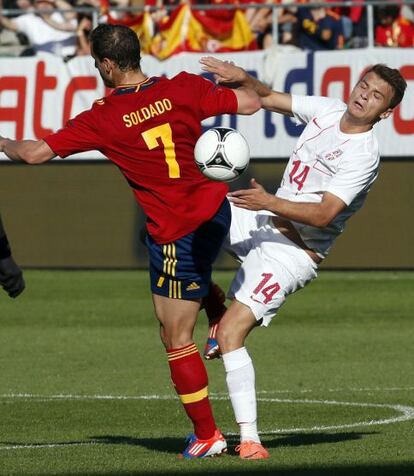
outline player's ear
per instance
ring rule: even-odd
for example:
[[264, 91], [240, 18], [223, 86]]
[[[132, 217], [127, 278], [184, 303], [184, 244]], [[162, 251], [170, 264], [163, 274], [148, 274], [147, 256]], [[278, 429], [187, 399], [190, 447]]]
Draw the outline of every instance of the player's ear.
[[379, 118], [382, 120], [388, 118], [391, 114], [393, 111], [393, 109], [392, 108], [388, 108], [387, 110], [380, 114]]
[[109, 73], [113, 67], [113, 61], [108, 58], [104, 58], [102, 62], [102, 64], [106, 73]]

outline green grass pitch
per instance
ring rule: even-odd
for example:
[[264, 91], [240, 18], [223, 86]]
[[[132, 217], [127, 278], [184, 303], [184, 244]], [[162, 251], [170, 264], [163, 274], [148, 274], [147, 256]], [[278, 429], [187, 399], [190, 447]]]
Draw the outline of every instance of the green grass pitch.
[[[289, 299], [269, 328], [254, 330], [247, 345], [255, 362], [262, 440], [271, 452], [271, 459], [262, 461], [241, 461], [234, 453], [237, 429], [226, 393], [224, 374], [220, 360], [207, 363], [212, 401], [218, 425], [228, 437], [230, 453], [219, 458], [193, 461], [178, 460], [177, 453], [184, 448], [184, 437], [192, 429], [172, 390], [165, 353], [159, 340], [158, 329], [153, 313], [146, 272], [134, 271], [26, 271], [27, 291], [15, 301], [0, 293], [0, 475], [184, 475], [225, 474], [311, 476], [414, 475], [414, 272], [322, 272], [318, 279]], [[207, 329], [205, 316], [201, 312], [196, 334], [196, 343], [203, 347]], [[215, 273], [215, 281], [227, 287], [233, 273]]]

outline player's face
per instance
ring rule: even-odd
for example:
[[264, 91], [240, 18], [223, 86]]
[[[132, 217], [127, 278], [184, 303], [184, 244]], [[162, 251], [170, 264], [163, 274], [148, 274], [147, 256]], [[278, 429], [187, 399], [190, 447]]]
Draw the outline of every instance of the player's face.
[[380, 119], [384, 119], [390, 115], [392, 111], [389, 107], [393, 94], [393, 89], [389, 84], [373, 72], [368, 72], [357, 84], [352, 91], [348, 103], [347, 113], [358, 122], [362, 124], [372, 124], [376, 122]]
[[348, 113], [361, 124], [373, 124], [380, 119], [384, 119], [390, 115], [392, 110], [389, 106], [394, 93], [393, 88], [386, 82], [372, 71], [362, 78], [354, 88], [351, 93], [348, 103]]

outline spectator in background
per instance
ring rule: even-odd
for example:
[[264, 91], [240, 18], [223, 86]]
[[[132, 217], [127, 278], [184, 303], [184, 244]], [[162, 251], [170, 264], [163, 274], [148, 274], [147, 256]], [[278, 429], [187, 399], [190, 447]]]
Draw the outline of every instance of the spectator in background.
[[[89, 35], [92, 30], [93, 26], [92, 17], [90, 13], [84, 12], [77, 12], [77, 29], [76, 31], [77, 39], [76, 56], [90, 55]], [[76, 4], [77, 7], [86, 7], [98, 9], [103, 9], [103, 5], [101, 0], [78, 0]]]
[[[347, 42], [351, 38], [352, 34], [352, 21], [349, 16], [349, 7], [339, 6], [329, 7], [329, 10], [339, 16], [341, 20], [344, 38], [344, 42]], [[335, 2], [335, 0], [326, 0], [327, 3]]]
[[56, 54], [64, 58], [75, 55], [77, 42], [76, 35], [77, 24], [76, 17], [76, 13], [72, 11], [63, 13], [52, 11], [57, 8], [64, 9], [72, 9], [71, 5], [65, 0], [35, 0], [34, 7], [39, 13], [34, 13], [31, 9], [27, 9], [25, 13], [12, 19], [7, 18], [0, 14], [0, 25], [9, 30], [25, 34], [35, 54], [46, 52]]
[[80, 56], [89, 55], [90, 53], [89, 35], [92, 30], [92, 21], [90, 17], [85, 15], [78, 20], [77, 35], [77, 39], [76, 56]]
[[329, 9], [322, 7], [317, 8], [300, 8], [298, 12], [299, 38], [299, 46], [304, 49], [313, 50], [331, 50], [343, 48], [344, 41], [342, 23], [340, 17]]
[[377, 16], [377, 25], [375, 31], [375, 41], [377, 46], [398, 47], [414, 47], [414, 24], [407, 19], [400, 16], [400, 7], [397, 5], [386, 5], [378, 7], [376, 12]]
[[[354, 5], [349, 7], [341, 6], [330, 7], [330, 10], [340, 16], [342, 24], [345, 45], [349, 47], [365, 47], [367, 44], [367, 21], [366, 8], [364, 8], [364, 0], [353, 0]], [[330, 3], [336, 0], [325, 0]]]
[[349, 8], [349, 17], [352, 22], [352, 36], [349, 42], [349, 46], [353, 48], [359, 48], [366, 47], [368, 43], [367, 15], [367, 9], [363, 7], [363, 0], [356, 0], [356, 2], [362, 4], [357, 6], [356, 5]]
[[294, 35], [295, 25], [297, 21], [296, 16], [296, 8], [287, 6], [295, 0], [275, 0], [273, 1], [259, 0], [255, 2], [251, 2], [248, 0], [241, 0], [240, 3], [255, 3], [263, 4], [263, 8], [255, 8], [251, 7], [246, 9], [246, 17], [252, 30], [256, 37], [259, 48], [264, 49], [271, 47], [273, 43], [273, 38], [272, 34], [273, 28], [273, 11], [270, 7], [272, 3], [282, 4], [286, 4], [286, 7], [277, 9], [279, 30], [279, 44], [290, 44], [294, 43]]

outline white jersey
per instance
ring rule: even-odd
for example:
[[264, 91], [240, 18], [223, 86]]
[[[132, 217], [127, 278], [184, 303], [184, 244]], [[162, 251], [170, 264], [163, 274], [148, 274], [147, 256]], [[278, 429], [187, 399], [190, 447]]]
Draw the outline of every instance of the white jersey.
[[286, 167], [280, 188], [276, 192], [276, 196], [295, 202], [321, 202], [324, 193], [329, 192], [340, 198], [347, 206], [328, 226], [322, 229], [299, 223], [292, 222], [306, 245], [315, 251], [321, 257], [325, 257], [337, 236], [343, 231], [346, 220], [362, 206], [371, 185], [378, 175], [379, 161], [378, 144], [372, 129], [364, 133], [348, 134], [341, 132], [339, 125], [347, 105], [340, 100], [323, 97], [301, 96], [292, 95], [292, 111], [297, 122], [307, 124], [301, 135]]
[[[71, 32], [58, 30], [48, 24], [39, 16], [33, 13], [27, 13], [14, 18], [13, 21], [17, 27], [19, 32], [25, 33], [32, 47], [38, 52], [46, 52], [64, 56], [70, 56], [75, 54], [77, 41], [75, 31]], [[52, 12], [51, 19], [57, 23], [64, 23], [65, 20], [62, 14], [58, 12]], [[75, 19], [70, 21], [75, 30], [77, 23]]]

